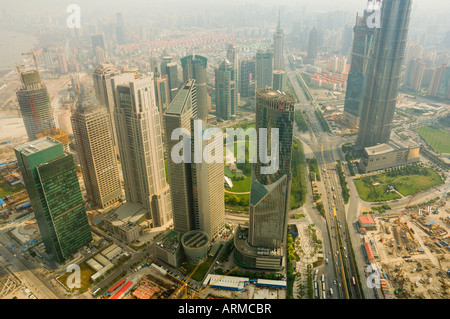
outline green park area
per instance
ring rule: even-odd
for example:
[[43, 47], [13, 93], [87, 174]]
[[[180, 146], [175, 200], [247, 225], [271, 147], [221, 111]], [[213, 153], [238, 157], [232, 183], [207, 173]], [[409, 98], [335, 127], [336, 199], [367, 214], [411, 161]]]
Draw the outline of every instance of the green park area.
[[[84, 262], [79, 265], [81, 273], [81, 288], [80, 286], [81, 291], [85, 291], [86, 290], [91, 286], [92, 282], [91, 277], [95, 272]], [[67, 287], [68, 285], [67, 280], [69, 279], [70, 280], [69, 276], [74, 273], [73, 272], [67, 272], [60, 276], [58, 279], [61, 283]]]
[[385, 173], [363, 177], [355, 180], [355, 185], [362, 200], [369, 202], [376, 202], [387, 201], [397, 199], [414, 194], [418, 188], [421, 191], [443, 183], [441, 176], [437, 172], [430, 168], [425, 167], [419, 164], [415, 164], [404, 167], [388, 169]]
[[20, 191], [24, 189], [23, 185], [20, 183], [13, 186], [10, 185], [4, 178], [0, 176], [0, 198], [3, 198], [10, 195]]
[[415, 130], [433, 149], [436, 153], [450, 153], [450, 134], [446, 132], [441, 129], [434, 128], [429, 126], [423, 126]]

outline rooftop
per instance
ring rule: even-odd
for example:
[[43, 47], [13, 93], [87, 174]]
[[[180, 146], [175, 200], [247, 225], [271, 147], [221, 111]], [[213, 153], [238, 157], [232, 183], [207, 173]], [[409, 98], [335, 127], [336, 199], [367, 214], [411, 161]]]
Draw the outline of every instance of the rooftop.
[[21, 153], [25, 155], [30, 155], [41, 151], [49, 148], [58, 144], [62, 144], [60, 142], [50, 137], [46, 136], [30, 142], [17, 146], [15, 149]]

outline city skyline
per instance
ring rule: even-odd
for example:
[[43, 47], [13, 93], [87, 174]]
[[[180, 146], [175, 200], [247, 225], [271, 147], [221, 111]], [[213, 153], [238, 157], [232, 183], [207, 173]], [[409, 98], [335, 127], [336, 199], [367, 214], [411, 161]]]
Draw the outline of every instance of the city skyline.
[[[167, 314], [282, 314], [287, 308], [272, 307], [272, 299], [289, 299], [288, 308], [302, 302], [326, 300], [448, 299], [450, 259], [450, 200], [450, 45], [449, 2], [408, 0], [226, 1], [137, 0], [64, 3], [56, 0], [22, 1], [0, 5], [0, 30], [3, 36], [0, 57], [0, 284], [0, 299], [115, 299], [146, 300], [150, 306], [162, 299], [175, 303], [165, 310]], [[224, 308], [211, 306], [210, 299], [219, 299]], [[193, 305], [189, 299], [201, 299], [201, 306]]]

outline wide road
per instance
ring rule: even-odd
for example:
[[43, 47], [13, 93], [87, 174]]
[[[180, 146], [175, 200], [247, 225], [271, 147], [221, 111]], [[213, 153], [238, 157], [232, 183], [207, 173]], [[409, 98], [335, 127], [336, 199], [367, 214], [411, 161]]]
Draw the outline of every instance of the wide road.
[[[306, 142], [312, 150], [318, 161], [322, 177], [321, 187], [322, 193], [321, 201], [324, 203], [326, 213], [325, 219], [331, 248], [331, 252], [326, 253], [331, 265], [334, 269], [335, 278], [338, 284], [333, 286], [338, 298], [343, 298], [348, 299], [353, 298], [357, 299], [361, 298], [358, 285], [354, 286], [352, 283], [352, 277], [359, 278], [356, 276], [357, 268], [352, 256], [349, 252], [349, 231], [345, 211], [345, 205], [340, 186], [339, 178], [336, 170], [336, 159], [342, 160], [342, 155], [340, 152], [340, 147], [346, 140], [335, 136], [331, 136], [323, 130], [314, 112], [318, 104], [316, 101], [308, 101], [304, 92], [297, 80], [298, 71], [293, 71], [286, 68], [289, 79], [300, 101], [296, 106], [296, 110], [304, 112], [309, 129], [310, 138]], [[327, 274], [334, 275], [330, 269]]]

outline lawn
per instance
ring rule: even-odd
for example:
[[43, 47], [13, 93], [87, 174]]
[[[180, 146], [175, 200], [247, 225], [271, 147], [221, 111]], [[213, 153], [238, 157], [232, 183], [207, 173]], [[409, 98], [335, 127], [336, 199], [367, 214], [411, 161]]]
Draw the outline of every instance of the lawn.
[[414, 194], [417, 189], [424, 190], [443, 183], [442, 179], [437, 172], [430, 168], [423, 168], [423, 174], [414, 174], [391, 176], [387, 173], [364, 177], [359, 179], [355, 180], [355, 185], [361, 198], [362, 199], [369, 202], [386, 201], [401, 198], [401, 196], [396, 192], [388, 192], [388, 187], [392, 186], [403, 196], [408, 196]]
[[10, 195], [20, 191], [24, 189], [23, 185], [20, 183], [13, 186], [12, 186], [2, 177], [0, 177], [0, 198], [3, 198]]
[[[81, 289], [83, 290], [88, 288], [92, 284], [91, 277], [95, 272], [95, 271], [90, 268], [85, 262], [84, 262], [79, 265], [80, 266], [81, 274]], [[72, 273], [65, 273], [58, 278], [58, 279], [63, 285], [67, 286], [67, 280], [69, 276], [74, 272], [72, 270]]]
[[450, 153], [450, 134], [447, 133], [439, 129], [434, 128], [429, 126], [424, 126], [417, 129], [416, 132], [433, 148], [435, 152], [440, 153]]

